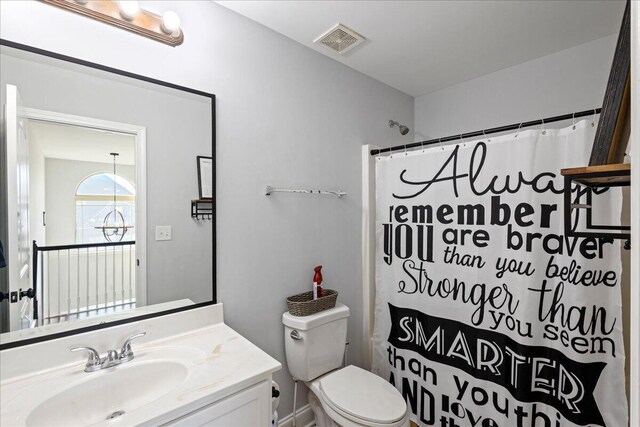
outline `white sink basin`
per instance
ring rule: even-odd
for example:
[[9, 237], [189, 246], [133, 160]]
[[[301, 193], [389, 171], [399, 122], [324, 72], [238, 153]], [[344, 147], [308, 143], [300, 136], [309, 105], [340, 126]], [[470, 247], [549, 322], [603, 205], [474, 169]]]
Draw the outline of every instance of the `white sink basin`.
[[87, 373], [85, 378], [70, 385], [65, 390], [46, 399], [32, 410], [27, 417], [26, 426], [65, 426], [103, 424], [106, 420], [119, 417], [137, 409], [169, 393], [186, 379], [190, 367], [176, 360], [152, 360], [147, 362], [143, 361], [129, 365], [125, 364], [93, 373]]

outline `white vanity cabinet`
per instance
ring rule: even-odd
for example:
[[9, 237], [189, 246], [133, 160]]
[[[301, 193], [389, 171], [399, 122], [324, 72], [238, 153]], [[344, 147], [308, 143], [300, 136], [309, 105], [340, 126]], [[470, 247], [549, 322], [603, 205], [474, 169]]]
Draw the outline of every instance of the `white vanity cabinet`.
[[216, 402], [210, 404], [166, 424], [163, 426], [170, 427], [195, 427], [199, 426], [222, 427], [267, 427], [271, 425], [271, 380], [269, 379], [249, 387]]

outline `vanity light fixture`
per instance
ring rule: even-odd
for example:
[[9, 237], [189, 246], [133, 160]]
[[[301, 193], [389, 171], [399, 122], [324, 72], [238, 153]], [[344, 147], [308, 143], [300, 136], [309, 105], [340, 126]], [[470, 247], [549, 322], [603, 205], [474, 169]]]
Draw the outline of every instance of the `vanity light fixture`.
[[174, 47], [183, 43], [184, 36], [180, 26], [180, 18], [174, 11], [165, 11], [162, 16], [157, 15], [141, 8], [138, 1], [130, 0], [39, 0], [43, 2], [96, 20], [120, 28]]
[[118, 3], [120, 14], [123, 18], [131, 22], [136, 16], [139, 13], [140, 9], [138, 1], [132, 0], [119, 0]]
[[175, 12], [171, 11], [165, 11], [162, 18], [161, 30], [166, 34], [171, 34], [180, 29], [180, 18]]

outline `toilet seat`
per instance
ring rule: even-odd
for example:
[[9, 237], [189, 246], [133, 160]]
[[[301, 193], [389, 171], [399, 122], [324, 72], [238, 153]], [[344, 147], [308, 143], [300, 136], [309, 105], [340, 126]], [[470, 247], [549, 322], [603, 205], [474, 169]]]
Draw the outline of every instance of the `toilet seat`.
[[403, 424], [407, 416], [407, 406], [399, 391], [389, 383], [380, 377], [370, 372], [354, 366], [347, 367], [334, 371], [316, 380], [312, 384], [317, 396], [321, 399], [323, 403], [342, 416], [360, 425], [377, 426], [391, 426]]

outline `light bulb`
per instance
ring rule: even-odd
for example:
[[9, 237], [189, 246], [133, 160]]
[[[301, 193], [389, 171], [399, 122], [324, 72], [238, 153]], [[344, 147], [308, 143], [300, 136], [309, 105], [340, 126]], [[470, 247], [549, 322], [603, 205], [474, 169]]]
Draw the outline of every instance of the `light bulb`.
[[121, 16], [128, 20], [133, 20], [140, 10], [139, 6], [138, 1], [132, 0], [120, 0], [118, 3]]
[[163, 13], [161, 29], [167, 34], [171, 34], [180, 28], [180, 18], [175, 12], [171, 11], [167, 11]]

